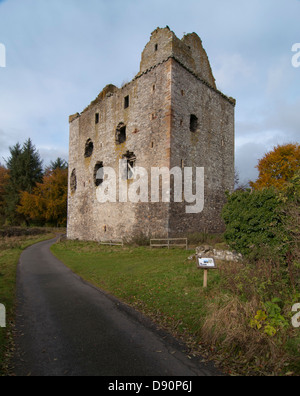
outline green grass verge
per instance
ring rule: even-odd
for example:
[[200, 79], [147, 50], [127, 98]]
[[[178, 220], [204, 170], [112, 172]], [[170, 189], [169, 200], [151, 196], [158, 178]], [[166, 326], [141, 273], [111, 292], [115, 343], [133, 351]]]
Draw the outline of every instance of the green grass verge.
[[43, 234], [45, 235], [25, 236], [21, 237], [3, 238], [0, 241], [0, 303], [4, 305], [6, 309], [6, 328], [0, 328], [0, 375], [5, 375], [6, 373], [7, 365], [10, 354], [10, 349], [12, 346], [12, 335], [15, 315], [16, 297], [16, 274], [19, 258], [23, 250], [34, 244], [54, 237], [54, 234]]

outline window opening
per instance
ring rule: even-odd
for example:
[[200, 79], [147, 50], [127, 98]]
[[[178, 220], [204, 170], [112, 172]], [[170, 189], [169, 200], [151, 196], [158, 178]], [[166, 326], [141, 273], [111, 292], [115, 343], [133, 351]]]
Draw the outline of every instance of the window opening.
[[85, 158], [88, 158], [92, 156], [94, 148], [94, 145], [91, 139], [88, 139], [86, 143], [85, 150]]
[[129, 106], [129, 96], [126, 96], [124, 99], [124, 109], [127, 109]]
[[116, 131], [116, 144], [121, 144], [125, 142], [126, 140], [126, 126], [122, 123], [120, 123], [117, 128]]
[[198, 128], [198, 118], [194, 115], [192, 114], [190, 117], [190, 131], [192, 132], [196, 132]]
[[71, 172], [70, 184], [70, 188], [72, 193], [76, 193], [75, 192], [77, 188], [77, 184], [76, 169], [73, 169], [72, 174]]
[[134, 170], [136, 162], [136, 157], [134, 153], [132, 152], [127, 151], [127, 152], [124, 156], [123, 154], [123, 159], [125, 159], [127, 161], [126, 172], [124, 176], [125, 179], [130, 180], [134, 178]]
[[103, 167], [103, 162], [97, 162], [94, 169], [94, 182], [96, 187], [100, 186], [103, 182], [104, 178]]

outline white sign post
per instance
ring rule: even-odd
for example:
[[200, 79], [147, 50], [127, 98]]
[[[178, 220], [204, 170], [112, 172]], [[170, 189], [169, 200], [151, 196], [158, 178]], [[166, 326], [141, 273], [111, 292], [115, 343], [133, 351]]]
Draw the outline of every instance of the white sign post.
[[215, 263], [213, 258], [201, 258], [197, 257], [197, 267], [200, 269], [204, 269], [204, 280], [203, 287], [206, 288], [207, 288], [208, 282], [208, 270], [211, 269], [217, 269], [217, 267]]

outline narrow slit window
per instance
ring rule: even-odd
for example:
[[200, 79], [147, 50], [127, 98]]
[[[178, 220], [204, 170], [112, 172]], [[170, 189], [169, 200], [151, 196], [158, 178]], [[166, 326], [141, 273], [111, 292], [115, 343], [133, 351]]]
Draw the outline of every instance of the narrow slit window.
[[95, 124], [98, 124], [100, 119], [99, 117], [99, 113], [96, 113], [95, 116]]
[[124, 109], [127, 109], [129, 106], [129, 96], [126, 96], [124, 99]]
[[126, 180], [130, 180], [134, 178], [134, 170], [136, 162], [136, 157], [134, 153], [132, 152], [127, 151], [127, 152], [124, 156], [123, 154], [123, 159], [125, 159], [127, 161], [126, 174], [124, 174], [124, 179]]
[[100, 186], [103, 182], [104, 180], [103, 163], [104, 162], [97, 162], [94, 169], [94, 182], [96, 187]]
[[190, 117], [190, 131], [192, 132], [196, 132], [198, 128], [198, 118], [194, 115], [192, 114]]
[[155, 44], [155, 51], [158, 51], [158, 44]]
[[72, 174], [71, 172], [70, 183], [70, 188], [72, 193], [75, 193], [77, 189], [77, 182], [76, 169], [73, 169]]

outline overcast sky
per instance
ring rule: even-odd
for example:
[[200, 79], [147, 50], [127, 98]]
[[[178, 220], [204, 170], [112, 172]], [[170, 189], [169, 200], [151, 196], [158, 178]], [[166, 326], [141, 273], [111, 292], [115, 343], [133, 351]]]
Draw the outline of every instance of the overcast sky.
[[218, 88], [227, 95], [236, 98], [236, 165], [242, 181], [257, 178], [255, 166], [263, 154], [278, 144], [300, 141], [300, 69], [292, 66], [292, 45], [300, 42], [300, 0], [100, 0], [0, 0], [0, 42], [6, 47], [6, 68], [0, 67], [0, 162], [9, 155], [9, 147], [30, 137], [38, 149], [46, 165], [59, 156], [68, 159], [68, 116], [84, 109], [109, 82], [120, 87], [124, 81], [130, 81], [138, 73], [141, 53], [149, 40], [152, 31], [159, 27], [169, 26], [180, 39], [186, 33], [196, 32], [201, 38], [210, 60]]

